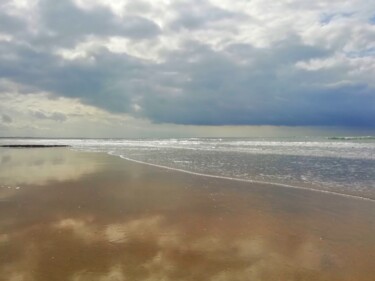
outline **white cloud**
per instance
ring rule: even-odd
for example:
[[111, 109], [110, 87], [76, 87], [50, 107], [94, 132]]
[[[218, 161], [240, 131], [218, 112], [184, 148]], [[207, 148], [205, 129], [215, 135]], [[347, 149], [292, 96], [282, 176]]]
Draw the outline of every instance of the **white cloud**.
[[339, 56], [340, 57], [330, 57], [326, 59], [312, 59], [306, 62], [307, 61], [301, 61], [296, 63], [296, 67], [309, 71], [317, 71], [319, 70], [332, 68], [339, 65], [343, 58]]
[[[375, 47], [375, 25], [369, 24], [368, 19], [372, 16], [369, 8], [374, 5], [365, 0], [354, 1], [314, 1], [313, 3], [297, 1], [280, 1], [276, 3], [268, 1], [243, 1], [214, 0], [210, 2], [200, 1], [191, 2], [187, 1], [143, 1], [143, 8], [138, 11], [133, 9], [133, 14], [145, 16], [163, 27], [163, 32], [158, 38], [141, 41], [118, 36], [114, 37], [90, 39], [77, 45], [72, 49], [61, 50], [60, 54], [67, 59], [90, 58], [90, 53], [99, 47], [104, 47], [114, 53], [122, 53], [139, 58], [159, 62], [163, 61], [163, 54], [183, 47], [183, 42], [187, 40], [194, 40], [209, 46], [215, 50], [221, 50], [232, 44], [249, 44], [257, 48], [272, 48], [274, 44], [284, 41], [293, 36], [298, 36], [306, 44], [334, 50], [332, 57], [324, 59], [325, 68], [336, 59], [337, 54], [346, 58], [348, 52], [362, 52]], [[217, 20], [199, 28], [176, 30], [170, 29], [169, 25], [180, 17], [187, 16], [187, 13], [202, 13], [202, 18], [195, 18], [203, 21], [205, 16], [209, 17], [210, 11], [214, 8], [234, 13], [239, 16], [227, 17], [223, 16], [222, 20]], [[132, 5], [131, 1], [122, 1], [100, 0], [92, 1], [76, 0], [78, 6], [87, 9], [99, 6], [110, 8], [117, 16], [127, 16], [127, 7]], [[310, 62], [308, 69], [317, 68]], [[354, 67], [361, 67], [358, 60]], [[181, 6], [186, 7], [179, 12]]]
[[13, 37], [11, 35], [7, 34], [1, 34], [0, 32], [0, 42], [3, 41], [8, 42], [12, 41]]
[[[130, 123], [130, 130], [132, 126], [138, 127], [137, 121], [133, 118], [124, 114], [112, 114], [93, 106], [86, 105], [78, 99], [59, 97], [49, 93], [35, 93], [23, 94], [12, 92], [0, 93], [0, 112], [4, 115], [8, 116], [13, 121], [2, 124], [18, 135], [28, 128], [35, 133], [40, 135], [47, 134], [57, 135], [59, 131], [64, 132], [70, 132], [74, 135], [84, 128], [88, 128], [92, 127], [92, 131], [96, 127], [98, 131], [105, 128], [108, 130], [115, 130], [122, 127], [126, 129], [126, 124]], [[60, 130], [62, 125], [65, 130]]]

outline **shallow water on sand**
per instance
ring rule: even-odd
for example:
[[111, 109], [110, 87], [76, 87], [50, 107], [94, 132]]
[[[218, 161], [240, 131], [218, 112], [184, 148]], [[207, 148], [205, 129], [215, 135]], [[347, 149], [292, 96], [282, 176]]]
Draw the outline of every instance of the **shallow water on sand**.
[[261, 280], [341, 280], [375, 280], [375, 203], [326, 194], [267, 185], [260, 185], [196, 176], [134, 163], [99, 153], [79, 153], [66, 149], [54, 148], [50, 149], [0, 149], [1, 166], [0, 171], [0, 280], [42, 281], [47, 280], [101, 281], [134, 280], [196, 281], [203, 280], [234, 281]]
[[281, 184], [293, 186], [297, 188], [305, 188], [349, 195], [375, 200], [375, 137], [328, 138], [320, 137], [293, 137], [289, 138], [192, 138], [166, 139], [23, 139], [14, 138], [10, 139], [0, 138], [0, 145], [5, 144], [62, 145], [69, 145], [75, 150], [107, 153], [128, 159], [188, 172], [228, 178], [234, 178], [239, 180]]

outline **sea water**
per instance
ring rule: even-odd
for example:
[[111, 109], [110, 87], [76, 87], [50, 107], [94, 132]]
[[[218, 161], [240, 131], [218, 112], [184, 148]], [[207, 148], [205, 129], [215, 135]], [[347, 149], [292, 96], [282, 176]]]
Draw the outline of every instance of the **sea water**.
[[90, 152], [104, 152], [127, 159], [171, 169], [204, 175], [229, 178], [239, 180], [280, 184], [298, 188], [305, 188], [361, 197], [375, 200], [375, 138], [371, 137], [305, 137], [303, 138], [199, 138], [147, 139], [7, 139], [0, 139], [0, 144], [61, 144], [70, 145], [73, 149]]

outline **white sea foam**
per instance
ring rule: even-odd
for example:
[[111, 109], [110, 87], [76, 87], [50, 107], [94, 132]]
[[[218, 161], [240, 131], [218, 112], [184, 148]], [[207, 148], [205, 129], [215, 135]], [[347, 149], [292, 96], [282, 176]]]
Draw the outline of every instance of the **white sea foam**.
[[332, 191], [317, 189], [307, 188], [305, 187], [286, 184], [277, 183], [273, 182], [261, 181], [246, 179], [237, 178], [221, 176], [201, 173], [175, 168], [170, 167], [161, 165], [158, 165], [129, 158], [122, 155], [117, 155], [113, 152], [107, 153], [114, 156], [118, 156], [125, 160], [137, 163], [155, 167], [171, 170], [184, 173], [200, 176], [212, 178], [229, 180], [236, 181], [252, 183], [268, 185], [275, 185], [290, 188], [302, 190], [307, 190], [313, 192], [318, 192], [323, 193], [350, 198], [363, 200], [368, 201], [375, 202], [375, 199], [359, 196], [341, 193]]

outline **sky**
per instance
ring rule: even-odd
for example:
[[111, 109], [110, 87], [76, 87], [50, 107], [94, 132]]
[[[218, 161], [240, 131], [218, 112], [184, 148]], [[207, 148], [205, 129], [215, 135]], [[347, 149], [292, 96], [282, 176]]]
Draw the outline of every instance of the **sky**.
[[204, 136], [255, 136], [354, 133], [358, 134], [375, 132], [375, 1], [369, 0], [277, 0], [48, 0], [0, 0], [0, 136], [89, 137]]

